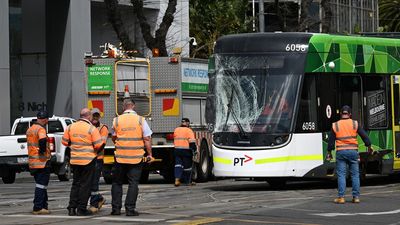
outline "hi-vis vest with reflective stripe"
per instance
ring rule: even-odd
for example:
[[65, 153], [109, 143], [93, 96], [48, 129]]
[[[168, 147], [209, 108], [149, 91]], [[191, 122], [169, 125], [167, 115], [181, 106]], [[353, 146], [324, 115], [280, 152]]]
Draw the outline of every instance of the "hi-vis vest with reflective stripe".
[[45, 138], [47, 138], [46, 130], [42, 126], [38, 124], [34, 124], [26, 131], [28, 150], [28, 158], [29, 168], [32, 169], [36, 169], [45, 168], [46, 163], [50, 158], [50, 151], [46, 146], [46, 151], [44, 154], [40, 154], [39, 151], [39, 140]]
[[70, 143], [70, 155], [71, 153], [70, 163], [73, 165], [86, 165], [90, 163], [96, 156], [96, 149], [100, 148], [103, 142], [102, 142], [100, 134], [98, 130], [91, 124], [87, 121], [83, 120], [79, 120], [75, 123], [69, 125], [67, 129], [64, 133], [62, 140], [63, 145], [68, 146], [68, 143]]
[[195, 140], [195, 136], [194, 133], [191, 128], [185, 127], [177, 127], [174, 132], [174, 144], [175, 148], [185, 149], [189, 149], [189, 143], [197, 141]]
[[336, 149], [337, 151], [342, 150], [352, 150], [350, 149], [358, 150], [358, 146], [357, 135], [358, 125], [357, 121], [350, 119], [342, 119], [337, 122], [332, 124], [333, 131], [335, 132], [336, 138]]
[[[102, 141], [102, 145], [103, 144], [105, 145], [107, 141], [108, 133], [109, 133], [107, 125], [103, 124], [101, 124], [96, 128], [99, 130]], [[97, 159], [101, 160], [102, 159], [104, 158], [104, 148], [99, 152], [97, 154]]]
[[117, 136], [115, 144], [115, 158], [118, 163], [129, 164], [137, 164], [141, 162], [143, 158], [144, 154], [144, 148], [143, 133], [142, 128], [143, 118], [135, 113], [130, 113], [125, 112], [125, 113], [115, 118], [114, 119], [113, 124], [114, 130]]

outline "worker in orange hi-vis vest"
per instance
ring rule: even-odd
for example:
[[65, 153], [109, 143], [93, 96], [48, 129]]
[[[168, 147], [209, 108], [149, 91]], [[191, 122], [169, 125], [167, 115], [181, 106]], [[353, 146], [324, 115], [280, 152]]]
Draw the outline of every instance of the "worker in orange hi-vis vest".
[[129, 184], [125, 202], [126, 216], [138, 216], [139, 214], [136, 208], [136, 204], [138, 193], [138, 185], [141, 175], [143, 164], [143, 159], [146, 149], [147, 156], [146, 161], [151, 162], [155, 160], [152, 156], [151, 141], [151, 136], [152, 132], [145, 119], [137, 114], [134, 110], [135, 106], [135, 102], [130, 99], [125, 99], [123, 103], [124, 113], [113, 119], [112, 139], [115, 144], [115, 159], [113, 175], [112, 188], [111, 192], [112, 196], [112, 210], [111, 215], [120, 215], [122, 206], [122, 188], [123, 178], [127, 176]]
[[50, 170], [48, 162], [51, 156], [50, 151], [47, 145], [47, 137], [46, 126], [48, 123], [48, 113], [45, 111], [41, 111], [37, 113], [37, 122], [30, 127], [26, 132], [28, 149], [28, 161], [30, 172], [34, 177], [35, 181], [35, 186], [34, 205], [32, 213], [36, 215], [49, 214], [48, 205], [47, 200], [48, 202], [47, 187], [49, 182], [50, 174]]
[[[90, 205], [89, 210], [93, 212], [91, 213], [95, 213], [99, 211], [105, 202], [106, 201], [104, 197], [99, 193], [99, 181], [103, 167], [104, 152], [104, 148], [98, 150], [95, 170], [95, 174], [93, 178], [91, 189]], [[91, 121], [94, 126], [99, 130], [103, 144], [103, 148], [106, 144], [109, 133], [109, 131], [107, 125], [101, 123], [100, 120], [100, 113], [99, 109], [95, 108], [93, 108], [91, 112], [92, 112], [92, 119]]]
[[70, 147], [70, 162], [73, 173], [73, 181], [71, 189], [69, 205], [68, 206], [68, 214], [71, 216], [85, 216], [90, 215], [93, 213], [86, 208], [90, 196], [91, 186], [95, 172], [95, 164], [98, 150], [104, 147], [103, 141], [98, 130], [90, 121], [92, 120], [92, 112], [87, 108], [83, 108], [80, 113], [80, 119], [75, 123], [69, 125], [62, 138], [62, 144]]
[[195, 135], [193, 131], [190, 127], [189, 129], [190, 121], [188, 118], [182, 118], [181, 126], [176, 128], [174, 132], [174, 145], [175, 149], [174, 153], [175, 157], [175, 185], [176, 187], [181, 185], [181, 181], [188, 185], [192, 185], [196, 183], [191, 181], [192, 167], [193, 162], [192, 159], [193, 155], [197, 152]]
[[338, 197], [334, 199], [335, 203], [341, 204], [345, 203], [346, 177], [347, 166], [350, 172], [352, 183], [352, 203], [360, 203], [360, 190], [359, 167], [359, 159], [357, 135], [359, 134], [368, 150], [368, 152], [372, 154], [373, 150], [371, 146], [371, 142], [366, 132], [357, 121], [352, 119], [351, 109], [349, 105], [344, 105], [340, 112], [341, 119], [338, 121], [332, 124], [332, 130], [329, 137], [326, 160], [330, 161], [332, 158], [331, 151], [336, 148], [336, 169], [338, 184]]

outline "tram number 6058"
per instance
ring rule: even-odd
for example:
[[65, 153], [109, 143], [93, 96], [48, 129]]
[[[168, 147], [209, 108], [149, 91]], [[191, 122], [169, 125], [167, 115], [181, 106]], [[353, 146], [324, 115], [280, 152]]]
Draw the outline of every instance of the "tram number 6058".
[[315, 122], [303, 122], [302, 129], [305, 130], [314, 130], [316, 129]]
[[286, 51], [290, 51], [294, 52], [295, 51], [299, 52], [300, 51], [304, 52], [306, 50], [306, 46], [308, 45], [300, 44], [287, 44], [285, 48]]

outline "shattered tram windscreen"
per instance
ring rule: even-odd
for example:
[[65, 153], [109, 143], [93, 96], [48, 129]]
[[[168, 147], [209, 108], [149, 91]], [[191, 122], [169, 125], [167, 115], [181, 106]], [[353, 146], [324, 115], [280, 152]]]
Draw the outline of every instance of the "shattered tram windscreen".
[[[214, 140], [216, 144], [238, 146], [247, 143], [253, 146], [264, 146], [270, 144], [264, 141], [257, 141], [257, 139], [264, 138], [269, 135], [278, 135], [287, 134], [291, 132], [294, 110], [296, 99], [299, 89], [300, 78], [303, 73], [303, 65], [298, 66], [299, 62], [303, 62], [301, 54], [267, 53], [269, 54], [215, 54], [215, 102], [215, 125], [214, 130], [215, 136]], [[226, 136], [235, 133], [234, 138]]]

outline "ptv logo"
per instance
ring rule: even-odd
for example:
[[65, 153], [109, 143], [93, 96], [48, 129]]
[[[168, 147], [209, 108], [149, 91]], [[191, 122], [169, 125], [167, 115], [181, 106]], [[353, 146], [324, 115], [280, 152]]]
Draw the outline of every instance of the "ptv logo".
[[247, 155], [243, 155], [246, 157], [235, 157], [234, 159], [234, 163], [233, 161], [234, 166], [240, 165], [241, 166], [245, 165], [243, 164], [248, 162], [252, 160], [253, 160], [253, 158]]

